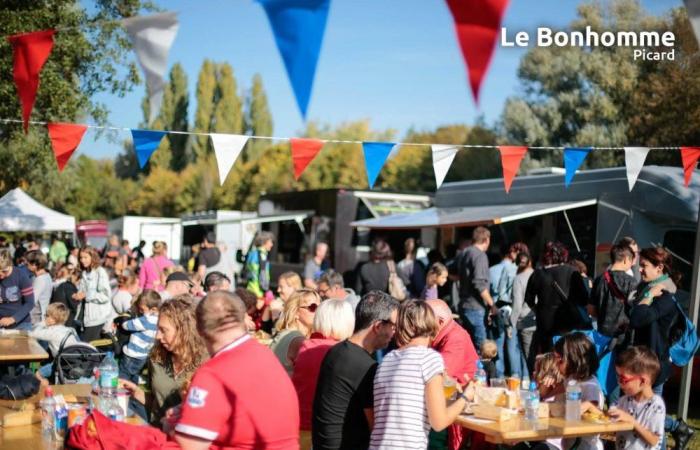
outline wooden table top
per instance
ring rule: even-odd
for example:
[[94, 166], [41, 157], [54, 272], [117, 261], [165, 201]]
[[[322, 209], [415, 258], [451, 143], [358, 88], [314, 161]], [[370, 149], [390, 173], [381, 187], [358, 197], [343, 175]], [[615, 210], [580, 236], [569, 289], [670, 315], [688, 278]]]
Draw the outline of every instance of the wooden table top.
[[521, 414], [511, 420], [499, 422], [475, 418], [471, 416], [461, 415], [456, 420], [462, 427], [485, 434], [488, 442], [499, 444], [512, 444], [525, 441], [541, 441], [549, 438], [566, 437], [575, 437], [632, 430], [633, 426], [627, 423], [613, 422], [601, 424], [583, 421], [566, 421], [562, 418], [539, 419], [535, 427], [526, 421]]
[[0, 362], [9, 362], [38, 361], [48, 359], [49, 355], [41, 346], [36, 339], [26, 336], [21, 336], [0, 336]]
[[[45, 450], [52, 449], [63, 449], [63, 442], [50, 441], [44, 440], [42, 436], [41, 422], [29, 425], [5, 428], [0, 426], [0, 450], [33, 450], [40, 449]], [[71, 385], [55, 385], [51, 386], [55, 394], [68, 395], [73, 395], [76, 397], [87, 397], [91, 395], [91, 385], [87, 384], [73, 384]], [[15, 402], [0, 401], [0, 417], [12, 409], [7, 407], [13, 404], [19, 404], [23, 401]], [[127, 422], [133, 424], [145, 424], [137, 415], [132, 418], [128, 418]], [[38, 395], [24, 401], [37, 403], [43, 395], [37, 394]]]

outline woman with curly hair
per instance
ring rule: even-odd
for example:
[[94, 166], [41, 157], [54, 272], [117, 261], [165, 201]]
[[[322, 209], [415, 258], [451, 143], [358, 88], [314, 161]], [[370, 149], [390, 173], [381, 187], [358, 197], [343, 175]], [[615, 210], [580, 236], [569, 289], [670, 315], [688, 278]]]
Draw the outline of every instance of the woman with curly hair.
[[159, 426], [167, 411], [181, 403], [182, 386], [189, 382], [193, 373], [208, 357], [205, 345], [196, 327], [195, 306], [193, 298], [187, 294], [174, 297], [163, 304], [159, 309], [156, 342], [149, 356], [149, 367], [147, 384], [149, 388], [149, 396], [135, 384], [125, 380], [120, 380], [121, 384], [132, 392], [134, 399], [144, 405], [149, 414], [149, 423]]

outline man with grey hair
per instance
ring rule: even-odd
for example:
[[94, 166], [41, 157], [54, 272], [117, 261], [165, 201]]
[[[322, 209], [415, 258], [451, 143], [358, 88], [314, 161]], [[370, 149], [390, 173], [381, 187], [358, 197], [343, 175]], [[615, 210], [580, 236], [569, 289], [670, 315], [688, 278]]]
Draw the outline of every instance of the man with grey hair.
[[204, 340], [211, 357], [194, 374], [186, 399], [183, 403], [181, 416], [175, 428], [176, 434], [175, 439], [182, 449], [235, 448], [255, 448], [298, 449], [299, 431], [299, 407], [296, 393], [290, 379], [277, 359], [270, 350], [250, 337], [245, 326], [245, 305], [239, 297], [232, 293], [220, 290], [209, 294], [199, 303], [196, 310], [197, 328]]
[[307, 260], [304, 270], [304, 286], [313, 289], [317, 289], [317, 281], [322, 275], [327, 265], [326, 259], [328, 252], [328, 244], [322, 241], [318, 241], [314, 246], [314, 253], [312, 257]]
[[377, 364], [372, 355], [376, 350], [385, 348], [394, 336], [398, 312], [398, 302], [386, 293], [379, 291], [369, 291], [358, 304], [355, 313], [355, 325], [354, 334], [348, 339], [333, 346], [325, 357], [321, 365], [313, 406], [312, 429], [313, 448], [317, 450], [332, 449], [349, 449], [368, 448], [373, 420], [373, 385]]
[[349, 302], [355, 311], [360, 299], [352, 289], [344, 287], [343, 275], [332, 270], [329, 270], [321, 276], [318, 282], [317, 292], [320, 294], [323, 299], [342, 299]]

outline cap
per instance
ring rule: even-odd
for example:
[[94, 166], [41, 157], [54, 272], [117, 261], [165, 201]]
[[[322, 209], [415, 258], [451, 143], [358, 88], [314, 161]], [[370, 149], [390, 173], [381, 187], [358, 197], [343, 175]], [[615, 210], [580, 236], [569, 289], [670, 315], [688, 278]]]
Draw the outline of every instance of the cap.
[[179, 271], [175, 272], [174, 272], [167, 277], [166, 282], [167, 283], [171, 282], [172, 281], [182, 281], [186, 282], [190, 284], [193, 284], [189, 277], [184, 272]]

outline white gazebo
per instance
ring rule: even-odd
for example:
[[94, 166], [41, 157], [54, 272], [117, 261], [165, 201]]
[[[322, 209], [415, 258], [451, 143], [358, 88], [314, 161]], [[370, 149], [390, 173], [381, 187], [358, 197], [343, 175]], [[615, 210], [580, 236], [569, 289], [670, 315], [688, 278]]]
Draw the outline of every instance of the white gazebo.
[[0, 231], [9, 232], [51, 232], [56, 231], [71, 232], [75, 232], [75, 217], [58, 212], [47, 207], [38, 202], [19, 188], [15, 188], [0, 198]]

